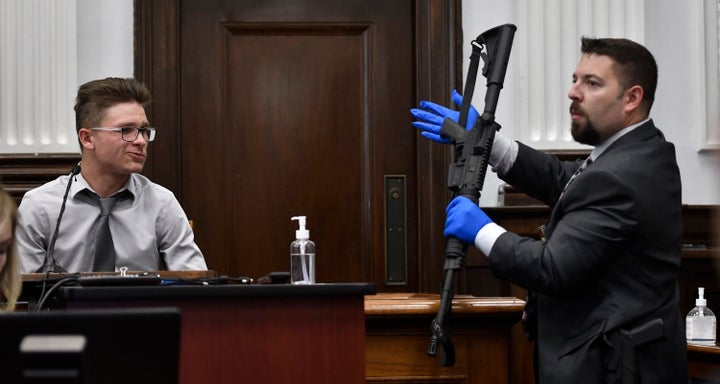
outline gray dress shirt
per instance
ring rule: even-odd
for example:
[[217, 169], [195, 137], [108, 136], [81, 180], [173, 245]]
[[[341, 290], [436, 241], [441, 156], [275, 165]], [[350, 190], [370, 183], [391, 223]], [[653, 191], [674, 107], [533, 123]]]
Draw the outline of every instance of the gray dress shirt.
[[[194, 236], [185, 213], [172, 192], [139, 174], [131, 174], [127, 184], [117, 193], [123, 196], [110, 213], [110, 227], [116, 252], [116, 270], [125, 266], [131, 271], [180, 270], [206, 270], [207, 266], [200, 250], [194, 241]], [[65, 175], [25, 193], [18, 210], [17, 242], [23, 273], [34, 273], [42, 266], [55, 229], [62, 201], [70, 176]], [[54, 257], [58, 264], [69, 272], [92, 272], [95, 227], [100, 215], [99, 201], [91, 195], [95, 193], [79, 173], [71, 186], [55, 246]]]

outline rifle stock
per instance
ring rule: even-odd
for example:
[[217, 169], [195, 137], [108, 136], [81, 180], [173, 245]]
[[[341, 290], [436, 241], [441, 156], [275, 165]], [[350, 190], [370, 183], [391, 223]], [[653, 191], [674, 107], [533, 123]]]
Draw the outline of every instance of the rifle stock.
[[[509, 24], [505, 24], [491, 29], [481, 34], [472, 42], [473, 52], [458, 123], [448, 118], [443, 123], [440, 134], [450, 139], [453, 144], [453, 156], [448, 172], [448, 187], [455, 196], [464, 196], [478, 204], [487, 169], [495, 133], [501, 127], [495, 121], [494, 115], [506, 72], [516, 26]], [[455, 362], [455, 353], [447, 324], [451, 316], [451, 305], [454, 294], [454, 273], [462, 268], [467, 249], [467, 245], [457, 238], [451, 237], [446, 240], [443, 286], [441, 290], [440, 303], [437, 315], [431, 325], [432, 338], [427, 354], [435, 357], [439, 343], [441, 355], [441, 366], [453, 366]], [[484, 62], [482, 73], [487, 78], [484, 111], [471, 130], [464, 130], [470, 108], [480, 56]]]

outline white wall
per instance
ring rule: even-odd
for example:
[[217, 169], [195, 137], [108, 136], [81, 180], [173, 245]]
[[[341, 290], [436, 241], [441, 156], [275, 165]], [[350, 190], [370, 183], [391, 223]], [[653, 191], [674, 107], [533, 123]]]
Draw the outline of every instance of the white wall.
[[4, 153], [66, 153], [79, 152], [75, 131], [74, 100], [79, 85], [93, 79], [111, 76], [133, 77], [133, 0], [0, 0], [0, 108], [0, 150]]
[[[700, 151], [700, 138], [705, 128], [705, 118], [702, 114], [704, 79], [701, 46], [698, 26], [702, 13], [702, 0], [645, 0], [645, 19], [640, 21], [645, 23], [645, 44], [655, 56], [659, 69], [659, 81], [656, 99], [651, 115], [657, 125], [665, 134], [667, 139], [675, 144], [683, 183], [683, 203], [696, 205], [707, 204], [720, 204], [720, 175], [718, 171], [718, 151]], [[486, 30], [497, 25], [508, 23], [516, 24], [519, 30], [524, 26], [517, 23], [517, 1], [463, 0], [463, 15], [465, 72], [467, 68], [471, 49], [470, 41]], [[514, 111], [517, 107], [519, 80], [513, 75], [517, 70], [511, 53], [510, 64], [495, 119], [502, 125], [502, 133], [515, 140], [519, 137], [518, 118]], [[501, 183], [494, 174], [488, 173], [481, 198], [481, 206], [491, 206], [497, 203], [497, 187]], [[478, 106], [483, 106], [484, 87], [480, 90], [481, 79], [472, 102]], [[718, 107], [716, 103], [709, 106], [717, 114]], [[571, 72], [567, 76], [569, 88]], [[519, 38], [516, 34], [515, 47]]]
[[108, 77], [133, 77], [133, 0], [77, 0], [78, 68], [78, 83], [82, 84], [91, 80]]
[[[472, 47], [469, 43], [483, 32], [493, 27], [511, 22], [522, 29], [522, 25], [517, 25], [514, 1], [472, 0], [462, 0], [463, 45], [463, 88], [466, 79]], [[518, 106], [519, 94], [518, 90], [519, 86], [516, 74], [518, 69], [515, 58], [518, 35], [514, 41], [504, 85], [497, 107], [495, 121], [500, 124], [502, 134], [514, 140], [518, 135], [518, 127], [520, 119], [514, 111]], [[493, 173], [488, 170], [481, 195], [480, 206], [497, 206], [497, 191], [502, 182]], [[473, 100], [473, 105], [480, 109], [484, 105], [485, 83], [482, 75], [478, 74]]]
[[[689, 204], [720, 204], [720, 179], [718, 155], [717, 151], [698, 152], [699, 138], [703, 134], [700, 130], [705, 129], [705, 117], [701, 115], [699, 107], [705, 103], [702, 90], [705, 80], [701, 61], [703, 57], [699, 50], [700, 37], [697, 33], [697, 26], [701, 21], [702, 9], [698, 10], [702, 3], [698, 0], [661, 0], [656, 7], [655, 1], [646, 4], [646, 45], [656, 57], [659, 69], [659, 81], [653, 113], [656, 123], [666, 135], [667, 139], [676, 145], [683, 184], [683, 202]], [[718, 110], [718, 103], [709, 106], [717, 116]]]

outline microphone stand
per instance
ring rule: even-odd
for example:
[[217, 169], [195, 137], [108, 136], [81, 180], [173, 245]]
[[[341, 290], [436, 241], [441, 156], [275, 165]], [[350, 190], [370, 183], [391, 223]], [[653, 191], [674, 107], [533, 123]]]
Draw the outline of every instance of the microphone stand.
[[50, 242], [45, 258], [44, 263], [36, 272], [45, 273], [46, 275], [44, 280], [46, 280], [50, 273], [66, 273], [67, 271], [57, 263], [54, 257], [54, 251], [55, 245], [59, 232], [60, 225], [73, 179], [76, 175], [80, 173], [81, 169], [80, 163], [79, 163], [73, 167], [69, 178], [58, 217], [56, 221], [56, 225], [55, 230]]
[[[57, 263], [54, 257], [54, 249], [61, 221], [65, 208], [67, 199], [74, 177], [81, 172], [80, 162], [72, 168], [66, 189], [64, 194], [60, 211], [57, 219], [54, 233], [46, 252], [44, 263], [36, 272], [45, 274], [42, 281], [42, 288], [39, 296], [38, 297], [39, 300], [33, 311], [35, 312], [39, 312], [47, 298], [53, 290], [52, 288], [46, 293], [47, 284], [50, 273], [68, 273], [65, 269]], [[67, 281], [67, 277], [60, 280], [55, 286], [56, 287]]]

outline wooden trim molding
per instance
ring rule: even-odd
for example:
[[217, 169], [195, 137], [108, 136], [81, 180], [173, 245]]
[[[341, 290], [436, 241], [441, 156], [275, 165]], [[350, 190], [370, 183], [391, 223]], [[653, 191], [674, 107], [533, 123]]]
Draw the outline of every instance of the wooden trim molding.
[[[720, 205], [683, 205], [684, 242], [688, 244], [703, 245], [707, 247], [718, 246], [718, 218], [720, 218]], [[504, 207], [491, 207], [483, 208], [494, 221], [508, 230], [524, 236], [537, 236], [536, 228], [546, 222], [550, 214], [550, 208], [546, 206], [508, 206]]]
[[15, 200], [19, 204], [25, 192], [52, 180], [64, 174], [69, 173], [73, 166], [80, 161], [80, 154], [66, 153], [52, 153], [48, 154], [0, 154], [0, 182], [4, 188]]

